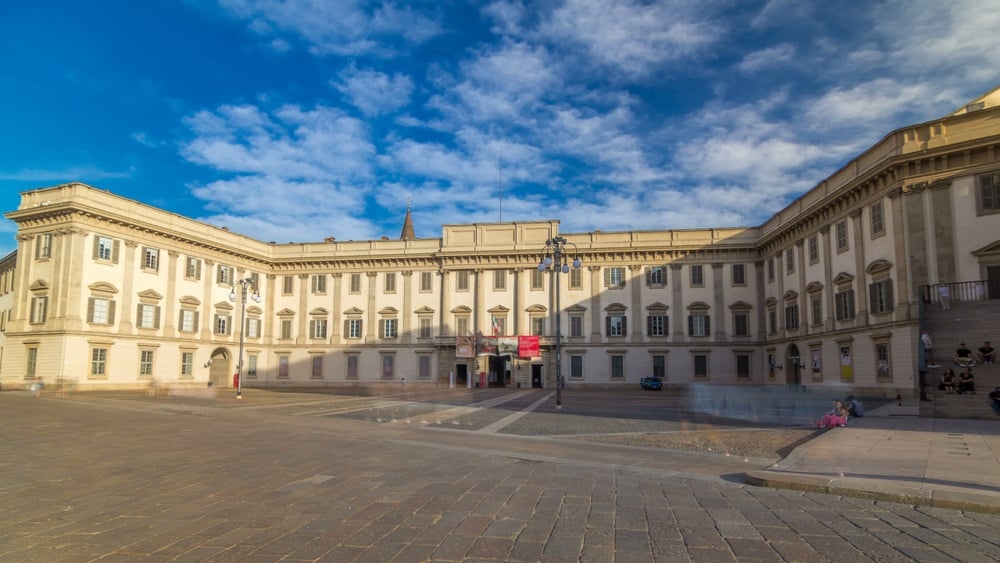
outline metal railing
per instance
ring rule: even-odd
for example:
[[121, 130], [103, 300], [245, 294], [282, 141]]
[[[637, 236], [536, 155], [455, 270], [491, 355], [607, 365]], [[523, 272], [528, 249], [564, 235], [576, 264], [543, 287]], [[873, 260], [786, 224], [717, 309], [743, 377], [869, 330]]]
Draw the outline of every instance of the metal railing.
[[985, 301], [991, 297], [986, 279], [976, 281], [960, 282], [941, 284], [925, 285], [920, 287], [920, 293], [921, 301], [926, 304], [932, 303], [940, 305], [946, 299], [951, 303]]

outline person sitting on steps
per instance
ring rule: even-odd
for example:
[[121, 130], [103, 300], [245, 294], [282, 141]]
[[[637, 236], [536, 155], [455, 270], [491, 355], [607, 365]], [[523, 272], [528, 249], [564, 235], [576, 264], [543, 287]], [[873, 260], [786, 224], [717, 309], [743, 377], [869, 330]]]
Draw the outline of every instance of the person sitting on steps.
[[991, 346], [989, 341], [985, 341], [982, 347], [979, 347], [977, 357], [979, 362], [985, 365], [992, 365], [996, 360], [996, 350]]
[[972, 351], [968, 348], [964, 342], [962, 342], [956, 351], [953, 360], [955, 364], [962, 367], [974, 365], [972, 354]]
[[950, 394], [955, 392], [955, 375], [952, 368], [947, 368], [942, 375], [941, 380], [938, 386], [939, 390], [945, 391]]
[[967, 366], [964, 371], [959, 375], [958, 382], [958, 393], [961, 394], [968, 393], [975, 394], [975, 389], [974, 376]]
[[842, 402], [838, 400], [833, 400], [833, 409], [822, 417], [817, 423], [817, 427], [822, 429], [834, 427], [842, 427], [846, 425], [849, 414], [849, 412]]

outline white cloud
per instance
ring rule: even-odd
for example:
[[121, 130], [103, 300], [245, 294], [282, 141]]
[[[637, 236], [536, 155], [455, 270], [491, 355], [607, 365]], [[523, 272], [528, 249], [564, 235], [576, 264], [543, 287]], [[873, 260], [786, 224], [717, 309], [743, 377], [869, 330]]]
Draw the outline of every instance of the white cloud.
[[[282, 2], [267, 0], [220, 0], [220, 6], [236, 17], [248, 21], [249, 28], [263, 36], [286, 32], [301, 37], [315, 54], [354, 55], [365, 53], [388, 55], [397, 50], [388, 45], [396, 38], [404, 38], [407, 45], [418, 44], [441, 33], [442, 29], [438, 16], [421, 14], [409, 6], [383, 2], [370, 9], [368, 3], [361, 0], [318, 1], [314, 0], [289, 0]], [[288, 45], [279, 43], [278, 48]]]
[[764, 69], [779, 67], [791, 60], [795, 54], [795, 47], [787, 42], [779, 45], [748, 53], [736, 67], [744, 73], [754, 73]]
[[362, 70], [352, 65], [339, 73], [339, 81], [333, 81], [332, 85], [342, 93], [365, 115], [372, 116], [393, 112], [407, 105], [413, 89], [413, 82], [408, 76], [398, 73], [391, 75], [371, 70]]

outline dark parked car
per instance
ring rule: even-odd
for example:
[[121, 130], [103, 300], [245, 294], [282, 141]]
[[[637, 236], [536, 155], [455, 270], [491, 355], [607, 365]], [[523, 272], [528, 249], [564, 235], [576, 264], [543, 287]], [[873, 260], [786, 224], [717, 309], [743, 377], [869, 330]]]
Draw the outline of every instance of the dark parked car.
[[652, 377], [643, 377], [640, 381], [641, 387], [646, 390], [662, 390], [662, 381], [660, 378]]

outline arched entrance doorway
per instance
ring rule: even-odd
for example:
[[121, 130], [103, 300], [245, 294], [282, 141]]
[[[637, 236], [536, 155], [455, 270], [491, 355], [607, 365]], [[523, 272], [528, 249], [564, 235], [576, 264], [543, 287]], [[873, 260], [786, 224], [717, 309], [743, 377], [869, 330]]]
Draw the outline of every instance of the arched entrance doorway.
[[797, 386], [801, 385], [801, 366], [802, 368], [801, 356], [797, 345], [791, 344], [786, 349], [785, 366], [784, 371], [786, 375], [786, 384]]
[[232, 384], [231, 375], [236, 372], [231, 360], [231, 355], [226, 348], [217, 348], [212, 353], [210, 357], [209, 368], [209, 384], [213, 387], [219, 387], [224, 388]]

